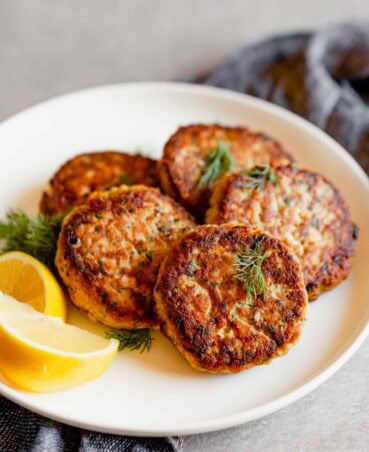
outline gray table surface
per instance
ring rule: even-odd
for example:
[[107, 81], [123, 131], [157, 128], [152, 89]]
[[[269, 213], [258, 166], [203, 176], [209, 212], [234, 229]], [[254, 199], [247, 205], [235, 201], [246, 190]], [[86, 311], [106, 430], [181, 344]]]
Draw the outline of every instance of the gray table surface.
[[[100, 84], [144, 80], [173, 80], [195, 75], [212, 68], [227, 54], [243, 44], [272, 33], [318, 27], [335, 22], [369, 18], [369, 2], [357, 0], [309, 0], [265, 0], [257, 2], [242, 0], [214, 1], [210, 0], [0, 0], [0, 121], [34, 103], [62, 93]], [[297, 451], [369, 451], [369, 339], [351, 360], [333, 377], [310, 395], [279, 412], [243, 426], [219, 432], [186, 437], [184, 441], [185, 451]]]

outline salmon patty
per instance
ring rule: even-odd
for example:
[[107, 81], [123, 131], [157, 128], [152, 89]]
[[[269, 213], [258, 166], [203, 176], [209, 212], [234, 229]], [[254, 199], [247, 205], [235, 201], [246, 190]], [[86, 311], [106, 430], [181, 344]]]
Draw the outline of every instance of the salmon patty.
[[334, 287], [347, 277], [351, 269], [358, 229], [356, 225], [352, 223], [347, 205], [336, 187], [320, 174], [292, 166], [286, 166], [273, 169], [265, 166], [248, 171], [224, 177], [217, 185], [211, 199], [211, 206], [206, 215], [206, 222], [219, 224], [231, 221], [244, 222], [263, 229], [285, 242], [299, 259], [303, 270], [305, 282], [310, 300], [316, 299], [320, 293]]
[[207, 208], [210, 195], [214, 184], [219, 177], [227, 172], [231, 172], [263, 164], [278, 165], [290, 163], [293, 159], [278, 143], [266, 135], [247, 128], [237, 127], [228, 127], [217, 125], [203, 125], [199, 124], [179, 128], [175, 134], [171, 136], [164, 148], [162, 159], [159, 163], [158, 168], [162, 189], [198, 217], [202, 219]]
[[269, 361], [286, 353], [291, 345], [299, 338], [307, 309], [307, 296], [299, 263], [283, 242], [262, 231], [246, 225], [228, 224], [200, 226], [186, 233], [172, 249], [161, 266], [154, 293], [156, 309], [162, 331], [191, 365], [198, 370], [216, 373], [238, 372]]
[[158, 182], [156, 166], [156, 161], [150, 159], [139, 155], [130, 155], [125, 153], [110, 151], [90, 153], [78, 155], [67, 162], [57, 171], [50, 181], [47, 189], [43, 194], [40, 203], [40, 211], [48, 215], [63, 215], [75, 206], [83, 204], [92, 191], [107, 189], [113, 186], [139, 184], [150, 186], [158, 186]]
[[125, 185], [108, 190], [94, 193], [87, 199], [87, 204], [73, 209], [64, 220], [58, 243], [56, 266], [73, 303], [93, 319], [113, 328], [122, 328], [135, 329], [155, 326], [156, 321], [153, 310], [152, 294], [160, 264], [173, 241], [177, 240], [184, 232], [195, 225], [193, 218], [180, 206], [170, 198], [162, 194], [158, 189], [137, 185], [129, 187]]

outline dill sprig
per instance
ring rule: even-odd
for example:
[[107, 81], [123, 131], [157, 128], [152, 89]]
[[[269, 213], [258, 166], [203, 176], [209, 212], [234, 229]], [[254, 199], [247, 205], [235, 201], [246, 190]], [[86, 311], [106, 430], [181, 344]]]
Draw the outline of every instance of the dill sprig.
[[267, 287], [266, 281], [262, 269], [262, 265], [266, 257], [265, 251], [261, 247], [261, 241], [258, 241], [254, 247], [246, 246], [235, 258], [235, 267], [238, 273], [234, 277], [244, 283], [247, 299], [255, 299], [264, 293]]
[[209, 151], [208, 157], [203, 174], [199, 181], [199, 186], [202, 187], [207, 186], [211, 182], [217, 179], [225, 173], [229, 171], [233, 168], [235, 164], [235, 160], [230, 151], [227, 145], [223, 141], [218, 141], [216, 148]]
[[123, 185], [133, 185], [133, 183], [130, 177], [125, 174], [119, 175], [117, 184], [118, 186]]
[[254, 188], [258, 190], [263, 190], [269, 182], [276, 186], [277, 178], [272, 168], [268, 165], [261, 166], [257, 166], [251, 169], [241, 171], [242, 174], [247, 176], [247, 180], [246, 184], [242, 184], [247, 188]]
[[145, 351], [150, 351], [151, 346], [154, 339], [152, 337], [149, 329], [142, 329], [140, 330], [111, 330], [106, 332], [106, 337], [110, 339], [115, 339], [119, 341], [119, 346], [118, 350], [121, 351], [125, 349], [129, 349], [130, 351], [139, 350], [141, 353]]
[[20, 210], [11, 210], [6, 216], [5, 220], [0, 222], [0, 238], [2, 242], [0, 246], [0, 252], [3, 253], [10, 251], [21, 251], [34, 257], [45, 264], [52, 269], [54, 269], [54, 261], [56, 252], [57, 242], [61, 227], [62, 217], [49, 217], [40, 213], [35, 219], [31, 219], [26, 213]]

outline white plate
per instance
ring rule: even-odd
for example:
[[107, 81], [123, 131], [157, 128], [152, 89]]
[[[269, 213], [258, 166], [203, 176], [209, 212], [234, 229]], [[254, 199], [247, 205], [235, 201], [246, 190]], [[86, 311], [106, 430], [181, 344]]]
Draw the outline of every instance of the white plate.
[[[147, 354], [124, 352], [119, 355], [107, 373], [92, 382], [64, 392], [48, 394], [33, 394], [19, 391], [0, 379], [0, 394], [36, 412], [68, 424], [99, 431], [133, 435], [165, 435], [198, 433], [229, 427], [262, 417], [291, 403], [317, 387], [341, 367], [357, 349], [368, 333], [369, 307], [369, 288], [367, 272], [369, 233], [369, 185], [366, 176], [354, 161], [337, 143], [309, 123], [286, 111], [254, 98], [213, 88], [163, 83], [146, 83], [110, 86], [87, 90], [55, 99], [29, 109], [0, 125], [0, 216], [10, 207], [22, 207], [35, 213], [41, 191], [51, 174], [68, 158], [81, 151], [102, 149], [141, 150], [158, 159], [166, 139], [180, 125], [197, 122], [218, 122], [234, 125], [249, 125], [267, 132], [278, 139], [304, 164], [323, 173], [336, 183], [349, 203], [354, 218], [361, 228], [356, 259], [351, 278], [309, 306], [308, 319], [300, 341], [288, 355], [271, 363], [236, 375], [211, 376], [193, 371], [169, 343], [156, 332], [152, 350]], [[84, 320], [73, 313], [73, 320], [79, 323]]]

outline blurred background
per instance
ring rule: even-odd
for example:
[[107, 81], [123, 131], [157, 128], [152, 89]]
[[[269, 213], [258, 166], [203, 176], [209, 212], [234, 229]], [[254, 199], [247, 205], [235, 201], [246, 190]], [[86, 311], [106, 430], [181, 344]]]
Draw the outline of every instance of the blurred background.
[[308, 30], [343, 21], [361, 20], [369, 16], [369, 1], [361, 0], [230, 0], [224, 1], [202, 0], [0, 0], [0, 64], [1, 72], [0, 95], [0, 120], [38, 101], [70, 91], [101, 84], [145, 80], [176, 80], [201, 75], [217, 66], [223, 58], [241, 46], [265, 36], [283, 32]]

